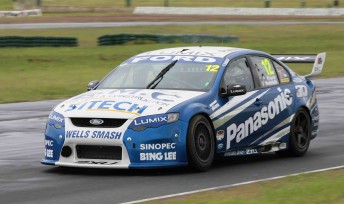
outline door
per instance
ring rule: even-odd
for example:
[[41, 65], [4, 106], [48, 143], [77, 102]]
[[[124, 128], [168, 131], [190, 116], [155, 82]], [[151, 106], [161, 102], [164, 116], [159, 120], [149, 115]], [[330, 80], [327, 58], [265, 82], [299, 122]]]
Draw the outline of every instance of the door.
[[293, 95], [295, 87], [292, 85], [289, 73], [280, 64], [266, 56], [251, 56], [249, 57], [253, 70], [253, 74], [257, 76], [260, 86], [259, 91], [265, 93], [256, 99], [260, 104], [259, 108], [255, 114], [254, 112], [254, 130], [251, 134], [250, 138], [247, 142], [248, 146], [259, 146], [272, 145], [289, 133], [289, 127], [291, 119], [294, 96]]
[[249, 138], [256, 134], [254, 120], [255, 114], [261, 109], [262, 103], [258, 100], [262, 95], [264, 91], [257, 90], [254, 81], [251, 69], [247, 57], [243, 56], [232, 60], [228, 65], [222, 77], [221, 88], [224, 88], [229, 85], [243, 85], [246, 87], [247, 93], [243, 95], [223, 98], [224, 101], [222, 107], [220, 108], [211, 115], [216, 133], [217, 145], [217, 152], [223, 152], [241, 148], [249, 145]]

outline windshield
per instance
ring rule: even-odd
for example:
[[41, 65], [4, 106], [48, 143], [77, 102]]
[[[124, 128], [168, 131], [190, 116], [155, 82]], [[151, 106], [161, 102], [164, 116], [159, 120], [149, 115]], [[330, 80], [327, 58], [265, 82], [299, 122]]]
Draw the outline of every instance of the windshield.
[[[218, 71], [220, 65], [216, 64], [203, 63], [183, 62], [178, 61], [163, 76], [161, 80], [154, 88], [157, 89], [169, 89], [184, 90], [205, 91], [209, 90], [212, 86]], [[162, 70], [172, 62], [160, 62], [158, 63], [146, 63], [124, 64], [121, 65], [111, 72], [100, 84], [97, 89], [145, 89], [157, 76]]]

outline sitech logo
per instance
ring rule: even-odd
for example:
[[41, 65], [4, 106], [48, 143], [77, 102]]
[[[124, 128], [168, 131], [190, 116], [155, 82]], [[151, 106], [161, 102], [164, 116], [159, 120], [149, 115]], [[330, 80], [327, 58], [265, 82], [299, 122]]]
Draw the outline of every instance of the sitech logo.
[[64, 112], [75, 110], [87, 110], [108, 111], [116, 111], [128, 113], [131, 113], [139, 115], [143, 113], [148, 106], [144, 105], [143, 106], [135, 103], [129, 102], [123, 101], [125, 102], [118, 102], [110, 100], [100, 100], [98, 101], [88, 101], [82, 104], [77, 107], [74, 105], [75, 106], [71, 106]]

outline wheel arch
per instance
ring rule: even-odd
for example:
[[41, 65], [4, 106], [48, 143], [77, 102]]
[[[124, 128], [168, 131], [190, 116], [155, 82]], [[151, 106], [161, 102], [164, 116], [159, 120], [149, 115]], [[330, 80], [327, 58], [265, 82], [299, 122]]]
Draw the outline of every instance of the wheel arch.
[[300, 109], [303, 108], [301, 109], [307, 110], [305, 111], [309, 114], [308, 115], [312, 121], [312, 116], [310, 112], [310, 110], [306, 105], [302, 105], [299, 107], [298, 108], [295, 113]]
[[210, 118], [209, 114], [205, 112], [198, 112], [194, 114], [193, 114], [190, 118], [188, 122], [190, 125], [191, 120], [195, 117], [199, 115], [201, 115], [205, 117], [209, 122], [211, 126], [213, 133], [214, 139], [216, 139], [215, 130], [212, 120]]

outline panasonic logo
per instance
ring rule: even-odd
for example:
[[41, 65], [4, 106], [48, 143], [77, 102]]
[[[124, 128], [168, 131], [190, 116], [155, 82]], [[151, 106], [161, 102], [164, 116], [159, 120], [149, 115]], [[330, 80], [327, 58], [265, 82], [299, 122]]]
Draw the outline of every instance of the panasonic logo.
[[269, 102], [267, 106], [265, 106], [259, 111], [255, 113], [253, 117], [249, 117], [246, 121], [238, 125], [234, 123], [227, 127], [227, 149], [230, 149], [232, 140], [238, 143], [250, 135], [255, 132], [264, 125], [268, 123], [269, 120], [273, 120], [278, 114], [285, 110], [288, 106], [292, 105], [293, 99], [287, 95], [289, 95], [292, 93], [289, 89], [285, 89], [284, 91], [280, 90], [280, 94], [273, 100]]

